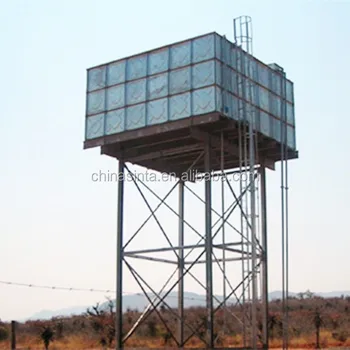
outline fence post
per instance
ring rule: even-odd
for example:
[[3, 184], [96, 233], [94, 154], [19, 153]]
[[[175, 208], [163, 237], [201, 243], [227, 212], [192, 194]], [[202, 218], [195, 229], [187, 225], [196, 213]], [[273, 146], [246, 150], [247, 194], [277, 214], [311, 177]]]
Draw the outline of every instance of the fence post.
[[16, 321], [11, 321], [11, 350], [16, 350]]

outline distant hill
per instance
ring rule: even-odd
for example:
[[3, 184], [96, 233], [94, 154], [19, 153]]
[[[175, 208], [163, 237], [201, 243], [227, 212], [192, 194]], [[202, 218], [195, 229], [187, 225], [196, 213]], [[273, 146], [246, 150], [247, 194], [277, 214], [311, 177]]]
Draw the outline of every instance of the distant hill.
[[86, 312], [87, 307], [73, 307], [69, 308], [66, 308], [58, 310], [53, 311], [51, 310], [43, 310], [37, 313], [36, 313], [26, 320], [51, 319], [52, 317], [63, 316], [78, 315], [83, 313]]
[[[322, 292], [312, 293], [316, 296], [319, 296], [325, 298], [341, 297], [342, 295], [345, 296], [350, 296], [350, 291], [335, 291], [333, 292]], [[281, 299], [282, 297], [282, 291], [276, 291], [269, 293], [269, 300]], [[300, 294], [299, 293], [289, 292], [289, 296], [292, 297], [296, 297]]]
[[[75, 307], [56, 310], [43, 310], [26, 319], [27, 320], [48, 319], [59, 316], [65, 316], [78, 315], [86, 312], [87, 308], [92, 306]], [[149, 303], [146, 297], [135, 293], [134, 295], [126, 295], [123, 299], [123, 308], [125, 312], [128, 309], [136, 309], [140, 311], [145, 309]], [[185, 292], [185, 307], [205, 306], [205, 295], [195, 294], [197, 293]], [[315, 295], [327, 298], [346, 296], [350, 296], [350, 291], [336, 291], [332, 292], [328, 292], [312, 293]], [[173, 292], [168, 295], [166, 299], [167, 304], [171, 307], [177, 307], [177, 293]], [[274, 291], [269, 294], [269, 300], [282, 299], [282, 291]], [[298, 296], [298, 293], [293, 292], [289, 292], [289, 296], [294, 297]], [[221, 296], [217, 296], [217, 299], [221, 302], [224, 298]], [[107, 305], [107, 303], [102, 303], [102, 307]], [[235, 303], [234, 298], [230, 302]], [[151, 300], [152, 296], [150, 296]]]

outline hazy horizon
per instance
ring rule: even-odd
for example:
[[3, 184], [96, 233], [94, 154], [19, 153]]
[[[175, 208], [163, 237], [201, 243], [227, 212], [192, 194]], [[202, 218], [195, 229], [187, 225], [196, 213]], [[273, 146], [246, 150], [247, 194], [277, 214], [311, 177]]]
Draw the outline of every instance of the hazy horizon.
[[[24, 322], [28, 320], [45, 319], [51, 319], [52, 317], [76, 315], [79, 314], [84, 313], [87, 309], [97, 305], [98, 302], [100, 307], [106, 307], [108, 303], [108, 299], [102, 299], [95, 304], [83, 305], [72, 305], [69, 307], [64, 307], [57, 309], [41, 309], [34, 313], [17, 320], [19, 322]], [[144, 295], [138, 294], [125, 295], [126, 299], [123, 303], [123, 310], [126, 311], [130, 308], [132, 309], [143, 310], [148, 304], [148, 300]], [[205, 306], [206, 297], [205, 294], [198, 294], [185, 291], [184, 293], [185, 303], [185, 307], [189, 307], [197, 305]], [[344, 296], [350, 296], [350, 291], [316, 292], [309, 291], [314, 295], [320, 296], [326, 298], [330, 298]], [[166, 301], [170, 307], [176, 307], [177, 303], [177, 292], [172, 292]], [[269, 294], [269, 300], [271, 301], [282, 297], [282, 291], [271, 291]], [[289, 294], [290, 297], [298, 296], [299, 292], [290, 291]], [[2, 321], [9, 322], [12, 320], [10, 319], [1, 319]], [[231, 302], [235, 303], [235, 299], [233, 298], [227, 301]], [[223, 295], [217, 295], [215, 296], [221, 299]], [[111, 300], [116, 301], [110, 295]], [[213, 304], [218, 305], [217, 300]], [[301, 293], [308, 292], [306, 291]]]

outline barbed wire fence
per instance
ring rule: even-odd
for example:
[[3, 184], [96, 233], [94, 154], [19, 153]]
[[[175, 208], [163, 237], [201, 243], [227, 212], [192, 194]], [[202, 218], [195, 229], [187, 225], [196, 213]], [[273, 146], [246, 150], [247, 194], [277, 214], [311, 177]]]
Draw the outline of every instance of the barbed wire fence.
[[[24, 287], [36, 289], [45, 289], [62, 291], [87, 292], [100, 293], [111, 294], [115, 294], [116, 292], [115, 290], [107, 289], [85, 288], [67, 287], [57, 286], [41, 285], [29, 283], [23, 283], [8, 281], [0, 281], [0, 285], [7, 285], [20, 287]], [[124, 292], [123, 295], [146, 297], [143, 293], [133, 292]], [[187, 296], [183, 297], [187, 300], [205, 301], [205, 295], [203, 298], [197, 297], [191, 297]], [[168, 295], [167, 298], [178, 298], [177, 295]], [[152, 292], [148, 294], [153, 294]]]
[[[0, 280], [0, 285], [6, 286], [10, 286], [26, 288], [35, 289], [42, 289], [58, 291], [71, 292], [78, 292], [99, 293], [111, 296], [115, 296], [116, 292], [115, 290], [111, 289], [85, 288], [74, 287], [70, 287], [54, 285], [45, 285], [33, 283], [24, 283], [12, 281], [8, 281]], [[10, 328], [11, 336], [10, 334], [11, 349], [17, 349], [17, 345], [18, 322], [13, 319], [10, 323]], [[124, 292], [122, 296], [130, 296], [144, 298], [147, 304], [147, 298], [144, 293], [132, 292]], [[194, 301], [200, 301], [204, 304], [195, 306], [205, 306], [205, 296], [201, 297], [189, 296], [184, 296], [184, 299]], [[69, 317], [66, 315], [52, 315], [51, 319], [53, 320], [57, 317]], [[165, 298], [172, 298], [177, 299], [179, 296], [170, 294]], [[110, 297], [106, 297], [111, 301], [113, 299]], [[147, 294], [153, 294], [152, 292]], [[94, 307], [91, 305], [92, 309]], [[154, 294], [155, 296], [158, 294]], [[43, 321], [47, 321], [46, 319]]]

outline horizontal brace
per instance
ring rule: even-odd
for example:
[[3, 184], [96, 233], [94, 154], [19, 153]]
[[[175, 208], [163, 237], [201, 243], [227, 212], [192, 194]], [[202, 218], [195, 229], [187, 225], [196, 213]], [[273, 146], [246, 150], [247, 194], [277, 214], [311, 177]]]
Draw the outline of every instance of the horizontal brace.
[[[239, 257], [241, 258], [229, 258], [225, 259], [225, 263], [226, 262], [238, 261], [247, 260], [252, 260], [251, 257], [243, 257], [245, 258]], [[203, 264], [207, 262], [206, 260], [201, 260], [197, 262], [195, 263], [197, 264]], [[216, 262], [223, 262], [224, 260], [222, 259], [215, 259]], [[185, 265], [194, 263], [191, 261], [187, 261], [186, 260]], [[261, 256], [259, 255], [257, 255], [257, 258], [261, 258]]]
[[[226, 176], [243, 173], [247, 172], [251, 172], [249, 168], [242, 167], [242, 169], [233, 170], [229, 171], [225, 171], [224, 173], [221, 171], [217, 171], [210, 174], [210, 178], [224, 177]], [[201, 180], [207, 177], [206, 175], [197, 175], [196, 178], [196, 180]], [[258, 171], [260, 167], [261, 166], [256, 165], [255, 168], [256, 171]]]
[[[164, 145], [174, 142], [181, 143], [190, 138], [190, 133], [188, 132], [183, 136], [179, 136], [172, 138], [168, 137], [164, 139], [158, 140], [149, 144], [150, 147], [158, 146], [162, 148], [163, 149], [165, 148]], [[144, 149], [144, 143], [140, 144], [134, 145], [127, 149], [127, 150], [128, 151], [124, 150], [126, 156], [130, 156], [132, 157], [137, 155], [136, 151], [137, 152], [139, 152]]]
[[171, 251], [177, 251], [181, 249], [185, 249], [184, 250], [188, 249], [201, 248], [205, 248], [205, 244], [200, 244], [196, 245], [191, 245], [181, 246], [171, 247], [161, 248], [149, 249], [133, 251], [124, 252], [124, 256], [131, 256], [135, 254], [142, 254], [153, 253]]
[[[172, 248], [172, 247], [161, 248], [147, 249], [139, 250], [127, 251], [122, 252], [124, 256], [132, 256], [136, 254], [145, 254], [154, 253], [171, 252], [175, 250], [177, 251], [181, 249], [185, 250], [188, 249], [205, 248], [205, 244], [191, 244], [193, 245], [177, 246]], [[224, 247], [228, 250], [229, 247], [238, 246], [238, 245], [242, 245], [242, 242], [234, 242], [230, 243], [226, 243]], [[221, 244], [214, 244], [213, 247], [219, 249], [223, 249], [223, 245]], [[252, 245], [248, 242], [244, 242], [243, 245]], [[241, 251], [238, 252], [241, 253]]]
[[[125, 256], [131, 256], [135, 254], [141, 254], [154, 253], [172, 251], [177, 251], [183, 249], [183, 250], [201, 248], [205, 248], [205, 244], [200, 244], [196, 245], [194, 244], [192, 245], [179, 246], [171, 247], [166, 247], [160, 248], [148, 249], [132, 251], [124, 251], [123, 254]], [[226, 242], [225, 247], [229, 247], [233, 246], [242, 245], [242, 243], [242, 242], [233, 242], [231, 243], [227, 243]], [[217, 248], [222, 249], [222, 245], [218, 244], [219, 245], [212, 245]], [[247, 243], [243, 243], [245, 245], [249, 244]]]
[[225, 249], [226, 251], [235, 253], [246, 254], [248, 255], [252, 253], [250, 253], [245, 251], [244, 250], [236, 249], [231, 248], [226, 245], [225, 246], [223, 245], [213, 245], [213, 248]]
[[196, 151], [201, 151], [202, 147], [199, 145], [195, 145], [193, 146], [182, 146], [176, 147], [166, 150], [156, 151], [152, 152], [142, 155], [138, 156], [130, 157], [127, 156], [127, 161], [129, 161], [133, 163], [148, 160], [152, 160], [157, 159], [163, 157], [167, 157], [173, 155], [182, 154], [187, 152]]
[[215, 246], [217, 248], [227, 247], [238, 246], [245, 245], [248, 243], [244, 242], [243, 243], [241, 242], [231, 242], [233, 243], [217, 244], [212, 245]]
[[171, 264], [173, 264], [177, 265], [178, 263], [177, 261], [173, 261], [165, 259], [150, 257], [143, 256], [139, 255], [131, 255], [128, 257], [133, 258], [145, 260], [159, 262]]
[[[257, 241], [257, 245], [256, 247], [257, 251], [261, 252], [262, 253], [263, 253], [263, 249], [258, 240]], [[250, 247], [252, 246], [252, 244], [249, 240], [249, 242], [244, 242], [244, 244]]]

